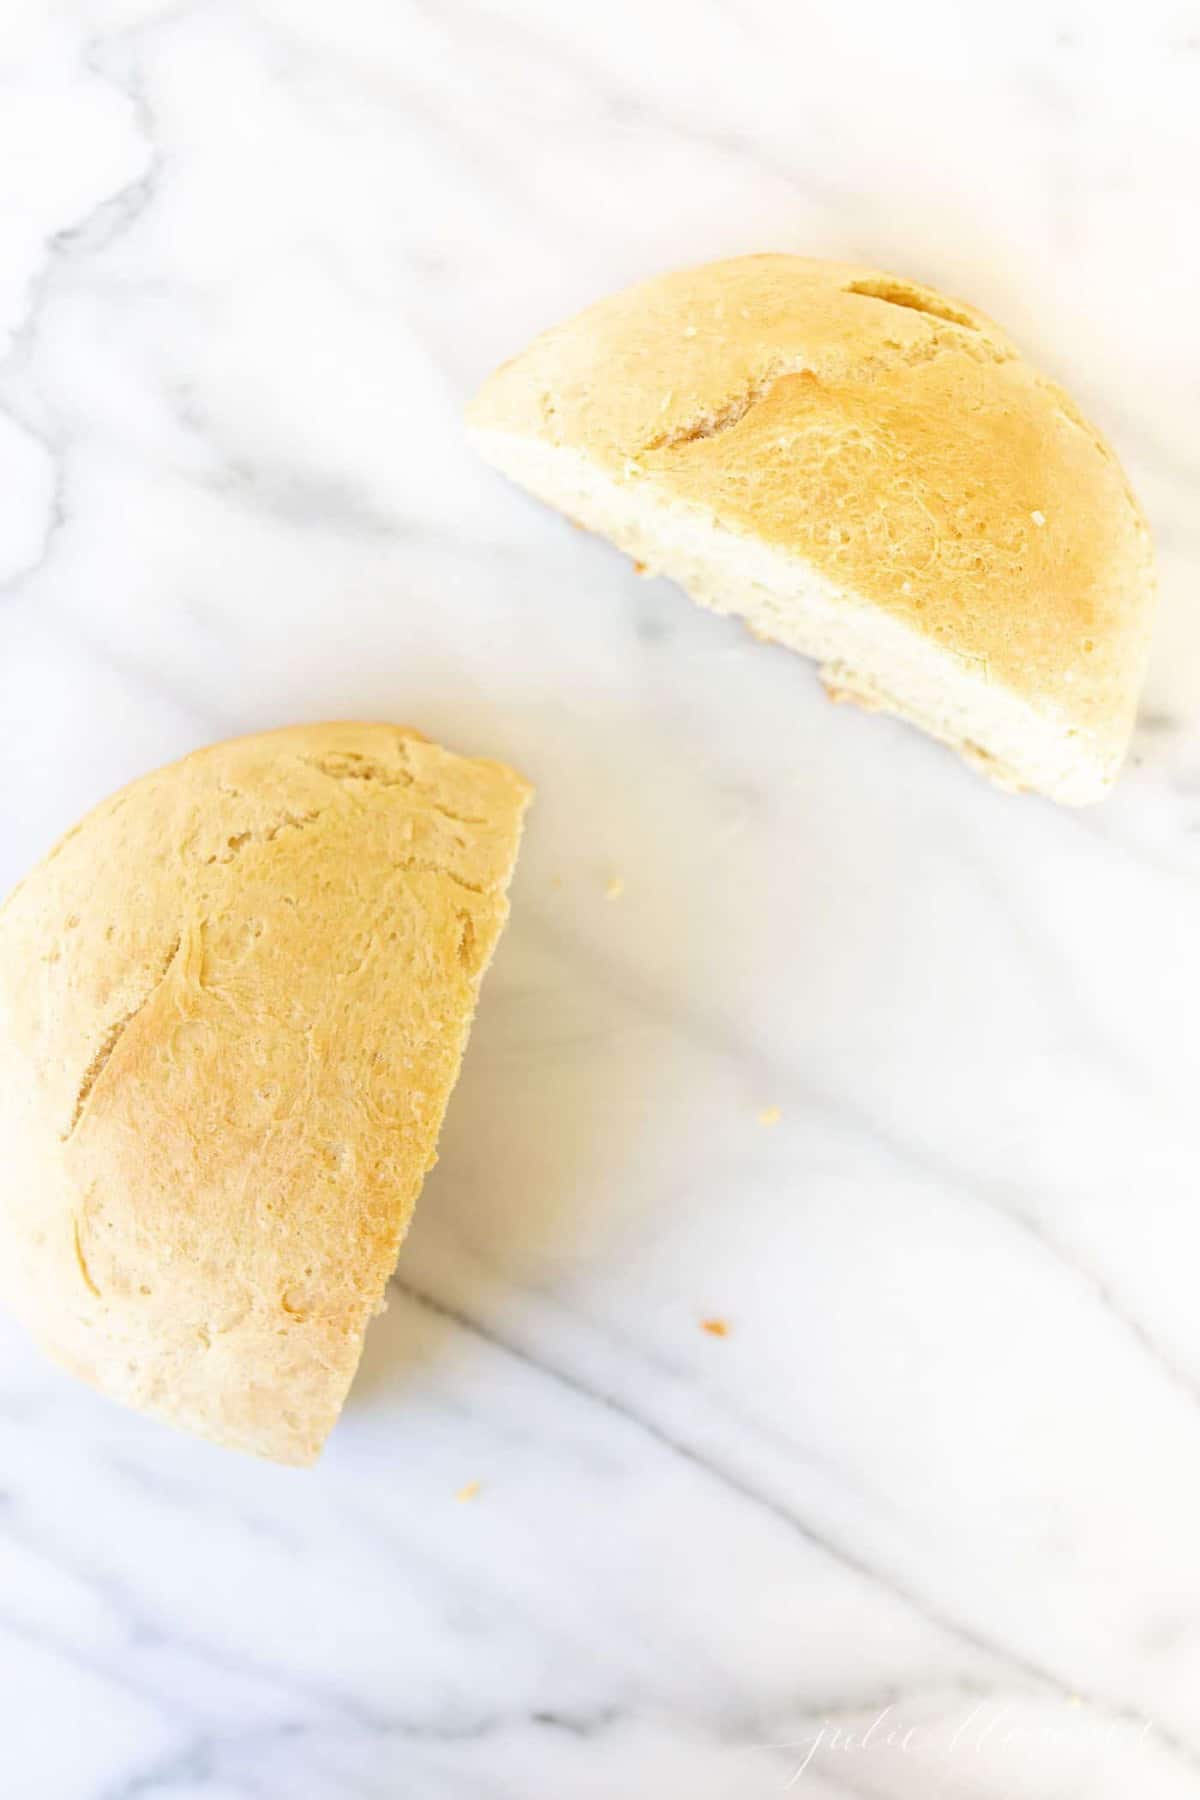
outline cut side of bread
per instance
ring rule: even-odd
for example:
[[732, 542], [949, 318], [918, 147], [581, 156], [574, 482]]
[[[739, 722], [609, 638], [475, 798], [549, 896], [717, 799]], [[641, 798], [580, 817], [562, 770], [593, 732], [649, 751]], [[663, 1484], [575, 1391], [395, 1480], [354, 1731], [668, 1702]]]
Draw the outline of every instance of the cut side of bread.
[[1062, 391], [1032, 369], [985, 316], [932, 290], [852, 266], [765, 255], [677, 273], [616, 296], [544, 336], [490, 379], [470, 408], [469, 427], [480, 453], [514, 480], [719, 612], [741, 615], [756, 634], [816, 658], [833, 696], [898, 713], [956, 748], [998, 782], [1078, 803], [1098, 799], [1113, 782], [1128, 743], [1148, 651], [1154, 588], [1149, 532], [1112, 452]]
[[339, 1413], [428, 1169], [466, 1042], [481, 979], [503, 926], [529, 786], [503, 765], [455, 757], [409, 730], [371, 723], [297, 727], [209, 747], [134, 783], [91, 812], [20, 885], [0, 912], [0, 1295], [56, 1360], [116, 1399], [230, 1446], [296, 1465], [313, 1462]]

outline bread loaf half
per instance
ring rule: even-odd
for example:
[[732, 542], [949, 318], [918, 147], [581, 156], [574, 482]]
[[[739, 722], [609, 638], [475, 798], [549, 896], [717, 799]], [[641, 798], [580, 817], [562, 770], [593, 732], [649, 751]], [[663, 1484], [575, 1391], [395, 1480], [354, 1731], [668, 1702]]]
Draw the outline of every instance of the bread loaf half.
[[1152, 554], [1144, 519], [1110, 448], [1061, 389], [1026, 363], [1004, 333], [974, 308], [916, 284], [857, 266], [764, 254], [671, 274], [614, 296], [544, 336], [488, 380], [468, 417], [479, 451], [512, 478], [719, 611], [742, 614], [756, 633], [817, 658], [833, 695], [899, 713], [955, 747], [1000, 782], [1077, 803], [1097, 799], [1113, 781], [1128, 743], [1147, 654], [1153, 601]]
[[21, 884], [0, 913], [0, 1292], [52, 1356], [115, 1398], [228, 1445], [297, 1465], [313, 1461], [340, 1410], [427, 1171], [462, 1056], [481, 978], [508, 913], [505, 898], [530, 789], [507, 767], [448, 754], [412, 731], [381, 724], [329, 724], [278, 731], [212, 746], [137, 781], [92, 811]]

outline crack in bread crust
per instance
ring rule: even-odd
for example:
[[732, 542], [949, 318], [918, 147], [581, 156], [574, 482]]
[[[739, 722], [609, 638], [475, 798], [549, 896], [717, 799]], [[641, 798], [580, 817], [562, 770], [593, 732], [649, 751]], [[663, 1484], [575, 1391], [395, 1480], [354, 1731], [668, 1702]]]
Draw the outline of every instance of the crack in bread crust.
[[165, 981], [179, 951], [181, 939], [178, 933], [167, 950], [160, 969], [143, 997], [110, 1025], [83, 1073], [76, 1095], [73, 1111], [67, 1129], [60, 1134], [64, 1142], [72, 1137], [80, 1121], [88, 1101], [107, 1065], [128, 1028], [149, 1003]]
[[789, 374], [806, 373], [805, 365], [798, 363], [794, 365], [780, 364], [770, 369], [743, 393], [734, 397], [717, 412], [704, 415], [674, 430], [656, 435], [643, 444], [638, 455], [666, 449], [672, 449], [719, 435], [737, 425], [753, 407], [762, 403], [780, 379]]

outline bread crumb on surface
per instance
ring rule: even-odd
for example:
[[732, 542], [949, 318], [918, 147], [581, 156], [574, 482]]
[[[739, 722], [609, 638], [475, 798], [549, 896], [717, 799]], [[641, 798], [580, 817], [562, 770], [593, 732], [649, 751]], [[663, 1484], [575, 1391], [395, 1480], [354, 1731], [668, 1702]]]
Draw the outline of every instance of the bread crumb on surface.
[[701, 1327], [706, 1333], [718, 1337], [725, 1337], [729, 1335], [729, 1324], [725, 1319], [715, 1318], [706, 1318], [701, 1321]]
[[882, 702], [863, 688], [845, 686], [822, 672], [821, 679], [823, 689], [828, 699], [835, 705], [853, 705], [866, 712], [875, 712], [884, 710]]
[[1033, 522], [1036, 526], [1041, 527], [1045, 525], [1046, 521], [1045, 514], [1039, 510], [1033, 510], [1030, 515]]
[[777, 1106], [768, 1106], [760, 1110], [758, 1114], [758, 1122], [765, 1127], [771, 1127], [777, 1125], [781, 1118], [781, 1109]]
[[613, 875], [606, 884], [605, 897], [610, 900], [614, 900], [620, 898], [624, 891], [624, 879], [619, 875]]
[[467, 1483], [456, 1492], [455, 1499], [460, 1502], [466, 1502], [474, 1499], [480, 1494], [482, 1483], [478, 1480], [472, 1480]]

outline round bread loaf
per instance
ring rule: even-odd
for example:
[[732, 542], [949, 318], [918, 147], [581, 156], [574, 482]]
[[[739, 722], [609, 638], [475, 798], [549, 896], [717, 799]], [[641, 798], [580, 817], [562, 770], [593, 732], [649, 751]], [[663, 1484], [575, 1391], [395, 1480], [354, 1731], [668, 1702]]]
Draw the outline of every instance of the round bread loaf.
[[530, 789], [507, 767], [450, 755], [411, 731], [380, 724], [330, 724], [271, 732], [206, 748], [131, 785], [92, 811], [17, 888], [0, 913], [0, 1292], [46, 1349], [76, 1374], [122, 1401], [236, 1447], [298, 1465], [314, 1460], [341, 1407], [428, 1167], [467, 1037], [479, 985], [508, 911], [505, 897]]
[[948, 742], [1005, 785], [1039, 789], [1063, 801], [1092, 801], [1112, 783], [1128, 743], [1148, 650], [1154, 587], [1148, 529], [1110, 448], [1061, 389], [1029, 365], [1001, 330], [976, 309], [922, 286], [855, 265], [763, 254], [669, 274], [614, 296], [543, 336], [489, 379], [468, 414], [479, 450], [515, 480], [628, 551], [645, 569], [674, 577], [702, 604], [744, 616], [755, 632], [817, 658], [832, 694], [898, 712]]

